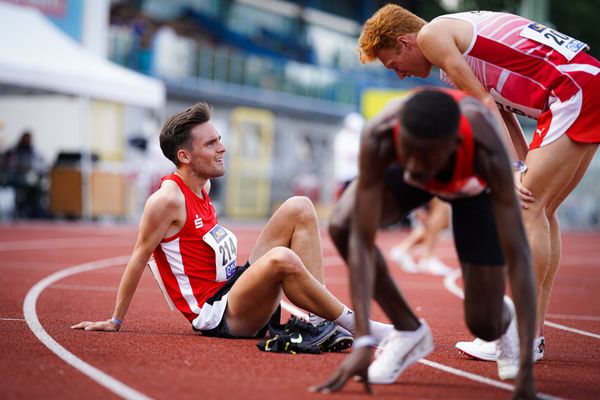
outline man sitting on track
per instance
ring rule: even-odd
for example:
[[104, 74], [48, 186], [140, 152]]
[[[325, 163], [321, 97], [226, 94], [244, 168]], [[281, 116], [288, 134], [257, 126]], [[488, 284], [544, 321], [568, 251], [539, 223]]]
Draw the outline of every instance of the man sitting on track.
[[[237, 267], [237, 240], [234, 234], [219, 224], [208, 194], [211, 179], [225, 174], [224, 158], [225, 148], [219, 134], [210, 121], [211, 107], [205, 103], [198, 103], [189, 109], [173, 116], [166, 121], [160, 135], [161, 148], [166, 157], [176, 165], [176, 172], [163, 178], [161, 186], [147, 201], [140, 223], [136, 244], [120, 283], [113, 315], [109, 320], [97, 322], [81, 322], [71, 328], [91, 331], [119, 331], [143, 271], [151, 255], [155, 258], [165, 288], [176, 307], [188, 318], [193, 328], [204, 335], [231, 338], [245, 338], [263, 336], [266, 325], [277, 308], [283, 293], [295, 305], [312, 313], [309, 321], [316, 325], [324, 319], [332, 321], [351, 332], [355, 330], [354, 314], [323, 286], [322, 253], [317, 215], [311, 201], [304, 197], [293, 197], [284, 202], [269, 220], [259, 236], [244, 267]], [[325, 346], [325, 350], [339, 350], [350, 346], [353, 338], [339, 329]], [[392, 330], [392, 325], [372, 322], [371, 330], [380, 339]]]
[[[349, 378], [359, 375], [370, 392], [369, 383], [393, 384], [403, 370], [434, 351], [431, 332], [424, 320], [419, 320], [401, 295], [390, 274], [382, 254], [374, 242], [378, 226], [392, 223], [436, 196], [450, 202], [452, 209], [454, 240], [463, 275], [465, 316], [468, 327], [475, 334], [488, 340], [498, 340], [498, 374], [503, 379], [516, 379], [515, 397], [535, 398], [535, 390], [532, 369], [532, 349], [535, 320], [535, 291], [529, 251], [520, 214], [519, 202], [513, 190], [513, 174], [498, 126], [491, 113], [476, 99], [456, 90], [428, 90], [424, 89], [392, 103], [366, 125], [361, 142], [359, 175], [338, 202], [330, 223], [330, 232], [334, 243], [350, 269], [352, 294], [356, 313], [357, 335], [352, 351], [328, 382], [310, 389], [325, 392], [339, 390]], [[374, 340], [367, 322], [373, 296], [392, 321], [395, 328], [380, 344], [374, 361], [370, 365]], [[516, 306], [517, 331], [514, 305], [505, 294], [506, 265]], [[522, 344], [519, 358], [518, 338]]]

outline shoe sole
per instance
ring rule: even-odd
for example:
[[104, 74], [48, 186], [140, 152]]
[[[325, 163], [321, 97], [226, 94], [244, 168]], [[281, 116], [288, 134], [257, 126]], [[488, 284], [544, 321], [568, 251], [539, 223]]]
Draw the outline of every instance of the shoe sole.
[[459, 351], [460, 352], [474, 359], [482, 361], [488, 361], [493, 362], [497, 360], [496, 355], [483, 355], [480, 353], [478, 354], [461, 347], [459, 343], [458, 342], [455, 346]]
[[434, 348], [432, 338], [429, 334], [418, 342], [417, 342], [410, 352], [405, 355], [404, 362], [400, 365], [398, 369], [393, 372], [393, 377], [388, 379], [384, 378], [374, 378], [369, 375], [369, 383], [376, 384], [392, 384], [396, 382], [398, 378], [404, 370], [421, 359], [426, 357], [433, 352]]
[[326, 342], [322, 345], [322, 351], [329, 352], [341, 352], [348, 349], [352, 347], [354, 340], [352, 337], [342, 337]]

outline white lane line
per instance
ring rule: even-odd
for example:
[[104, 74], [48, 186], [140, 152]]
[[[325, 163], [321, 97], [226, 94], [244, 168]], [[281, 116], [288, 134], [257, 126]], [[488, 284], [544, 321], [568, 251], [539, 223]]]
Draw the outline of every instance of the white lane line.
[[25, 319], [19, 318], [8, 318], [0, 317], [0, 320], [3, 321], [25, 321]]
[[[464, 298], [464, 294], [462, 289], [460, 287], [456, 282], [456, 281], [461, 274], [461, 270], [455, 270], [445, 277], [444, 281], [444, 285], [447, 290], [453, 294], [460, 298]], [[600, 339], [600, 335], [590, 332], [574, 328], [569, 327], [564, 325], [545, 320], [544, 325], [554, 328], [589, 337]]]
[[67, 350], [53, 339], [43, 328], [38, 318], [36, 311], [36, 306], [37, 300], [40, 295], [47, 287], [60, 280], [76, 274], [126, 263], [129, 259], [129, 255], [100, 260], [74, 266], [54, 273], [48, 276], [37, 283], [30, 289], [25, 298], [23, 308], [25, 319], [30, 329], [43, 344], [61, 359], [102, 386], [119, 396], [129, 399], [142, 400], [147, 400], [151, 398], [139, 392], [82, 360]]
[[600, 322], [600, 316], [577, 315], [565, 314], [547, 313], [549, 314], [546, 314], [547, 318], [560, 319], [573, 320], [592, 321], [596, 322]]
[[558, 329], [581, 335], [591, 337], [596, 339], [600, 339], [600, 335], [586, 331], [574, 328], [573, 328], [560, 324], [545, 320], [544, 323], [545, 325]]
[[[459, 376], [479, 383], [484, 384], [512, 392], [514, 389], [514, 385], [502, 382], [458, 369], [435, 362], [424, 359], [420, 359], [419, 363], [441, 370], [445, 372]], [[536, 394], [540, 399], [555, 400], [561, 400], [562, 398], [538, 392]]]

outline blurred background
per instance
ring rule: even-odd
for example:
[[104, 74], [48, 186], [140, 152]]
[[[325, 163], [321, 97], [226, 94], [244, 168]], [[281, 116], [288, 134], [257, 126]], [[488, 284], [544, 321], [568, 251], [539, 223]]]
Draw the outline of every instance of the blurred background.
[[[596, 27], [600, 2], [584, 0], [419, 0], [393, 1], [365, 0], [170, 0], [0, 0], [0, 219], [76, 219], [137, 222], [146, 199], [157, 187], [160, 177], [174, 170], [158, 147], [158, 131], [165, 118], [200, 100], [214, 105], [213, 121], [227, 147], [227, 175], [213, 182], [212, 197], [220, 215], [229, 219], [254, 219], [267, 217], [285, 198], [298, 193], [312, 198], [323, 220], [328, 217], [341, 187], [356, 173], [357, 137], [363, 122], [374, 115], [389, 100], [418, 85], [442, 85], [435, 70], [427, 80], [411, 78], [401, 81], [379, 64], [360, 65], [355, 48], [362, 23], [384, 4], [397, 3], [428, 20], [445, 13], [481, 9], [513, 12], [551, 26], [589, 44], [593, 55], [600, 56], [600, 31]], [[559, 210], [563, 228], [600, 230], [600, 161], [597, 155], [583, 181]], [[533, 120], [520, 120], [528, 135], [534, 128]]]

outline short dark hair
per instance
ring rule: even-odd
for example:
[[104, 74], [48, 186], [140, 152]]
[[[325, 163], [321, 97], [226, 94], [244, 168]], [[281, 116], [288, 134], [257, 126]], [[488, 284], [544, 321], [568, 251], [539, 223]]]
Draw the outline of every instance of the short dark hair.
[[177, 157], [177, 153], [180, 148], [189, 146], [191, 138], [191, 130], [198, 125], [209, 121], [212, 113], [212, 108], [207, 102], [200, 102], [195, 104], [190, 108], [184, 111], [171, 116], [164, 124], [160, 133], [160, 146], [164, 155], [177, 166], [179, 166], [179, 161]]
[[457, 131], [460, 119], [460, 111], [457, 103], [452, 96], [439, 90], [427, 89], [418, 92], [411, 96], [405, 103], [401, 113], [400, 119], [402, 126], [414, 136], [425, 139], [446, 138], [454, 135]]

